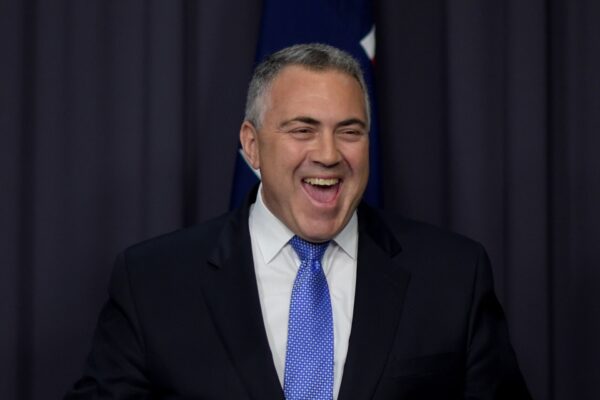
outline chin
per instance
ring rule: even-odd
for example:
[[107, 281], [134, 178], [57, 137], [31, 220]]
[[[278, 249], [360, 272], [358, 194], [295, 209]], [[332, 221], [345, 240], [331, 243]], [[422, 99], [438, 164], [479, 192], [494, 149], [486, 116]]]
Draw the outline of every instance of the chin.
[[[339, 227], [333, 226], [331, 224], [327, 224], [327, 226], [317, 226], [303, 227], [306, 229], [302, 229], [301, 232], [302, 237], [309, 241], [314, 242], [322, 242], [330, 240], [340, 231]], [[316, 225], [321, 225], [320, 223]]]

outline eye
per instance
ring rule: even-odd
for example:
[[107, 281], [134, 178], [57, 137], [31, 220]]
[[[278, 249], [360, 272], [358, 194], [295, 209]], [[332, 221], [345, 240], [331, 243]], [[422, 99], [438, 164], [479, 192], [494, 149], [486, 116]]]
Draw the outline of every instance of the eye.
[[357, 140], [362, 137], [365, 133], [364, 131], [360, 129], [346, 128], [347, 129], [340, 130], [339, 133], [344, 139], [349, 140]]
[[314, 129], [310, 127], [298, 127], [291, 130], [290, 129], [290, 133], [295, 136], [302, 138], [312, 135], [314, 133]]

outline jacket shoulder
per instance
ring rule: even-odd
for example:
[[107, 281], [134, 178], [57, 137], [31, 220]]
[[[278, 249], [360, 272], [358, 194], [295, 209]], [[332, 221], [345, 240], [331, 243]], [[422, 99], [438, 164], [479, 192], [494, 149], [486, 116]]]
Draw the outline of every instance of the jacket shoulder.
[[366, 211], [368, 215], [367, 219], [379, 224], [383, 224], [399, 243], [403, 251], [419, 251], [436, 252], [445, 254], [450, 253], [474, 253], [479, 254], [485, 251], [483, 247], [479, 242], [461, 234], [428, 223], [407, 218], [396, 213], [384, 210], [370, 208]]
[[142, 241], [127, 248], [120, 255], [129, 266], [143, 265], [145, 269], [153, 265], [168, 263], [170, 266], [198, 261], [199, 258], [205, 258], [217, 245], [221, 233], [227, 224], [232, 218], [234, 212], [230, 212], [191, 227], [184, 228]]

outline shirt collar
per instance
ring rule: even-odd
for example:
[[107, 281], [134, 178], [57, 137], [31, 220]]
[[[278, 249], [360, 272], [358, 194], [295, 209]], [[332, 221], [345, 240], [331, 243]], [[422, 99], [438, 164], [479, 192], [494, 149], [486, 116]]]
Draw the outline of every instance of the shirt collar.
[[336, 235], [333, 239], [338, 246], [350, 257], [354, 260], [357, 255], [358, 232], [358, 228], [357, 213], [355, 209], [352, 216], [346, 225], [338, 235]]
[[265, 205], [262, 196], [262, 184], [260, 184], [257, 194], [256, 200], [253, 206], [252, 215], [257, 234], [256, 237], [258, 245], [264, 258], [265, 263], [269, 263], [289, 241], [295, 234], [273, 214]]
[[[269, 210], [265, 204], [262, 197], [262, 182], [259, 187], [256, 199], [251, 211], [257, 234], [257, 243], [264, 258], [265, 263], [270, 263], [277, 254], [287, 245], [289, 241], [295, 234]], [[346, 253], [353, 259], [356, 259], [358, 237], [357, 214], [354, 210], [352, 217], [340, 233], [333, 238], [333, 241]]]

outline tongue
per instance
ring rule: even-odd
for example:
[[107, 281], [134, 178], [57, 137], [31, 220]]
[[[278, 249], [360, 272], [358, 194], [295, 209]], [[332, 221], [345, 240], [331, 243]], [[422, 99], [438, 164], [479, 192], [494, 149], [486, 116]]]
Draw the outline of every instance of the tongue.
[[329, 186], [317, 186], [305, 183], [304, 185], [309, 196], [314, 200], [318, 202], [325, 203], [332, 202], [330, 201], [334, 200], [338, 190], [339, 183], [335, 185]]

